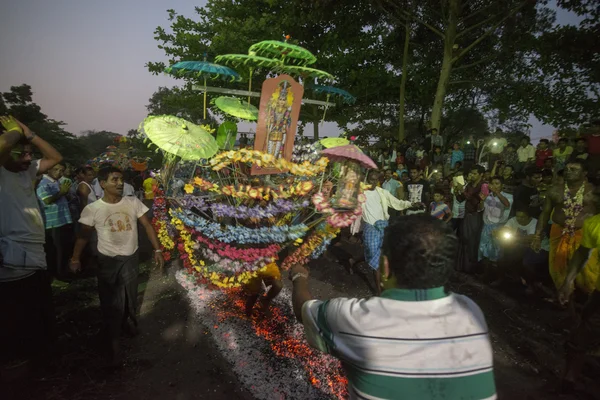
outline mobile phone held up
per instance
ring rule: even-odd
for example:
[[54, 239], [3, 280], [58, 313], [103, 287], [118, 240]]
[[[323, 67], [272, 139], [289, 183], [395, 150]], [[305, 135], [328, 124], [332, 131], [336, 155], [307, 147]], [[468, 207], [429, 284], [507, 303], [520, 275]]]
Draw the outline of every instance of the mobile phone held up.
[[485, 195], [483, 196], [488, 196], [490, 192], [489, 189], [489, 187], [487, 183], [483, 183], [481, 187], [481, 193]]

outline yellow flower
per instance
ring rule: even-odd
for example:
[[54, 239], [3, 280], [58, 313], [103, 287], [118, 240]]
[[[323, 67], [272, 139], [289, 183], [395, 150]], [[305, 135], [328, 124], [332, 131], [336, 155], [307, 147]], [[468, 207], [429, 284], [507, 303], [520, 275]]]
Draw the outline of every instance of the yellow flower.
[[185, 184], [184, 189], [185, 192], [189, 194], [193, 193], [194, 189], [194, 187], [193, 186], [189, 184]]

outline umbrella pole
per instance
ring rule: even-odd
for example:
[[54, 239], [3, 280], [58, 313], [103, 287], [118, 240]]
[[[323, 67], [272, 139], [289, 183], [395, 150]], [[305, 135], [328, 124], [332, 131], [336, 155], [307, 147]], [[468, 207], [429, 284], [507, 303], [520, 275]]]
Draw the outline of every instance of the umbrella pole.
[[250, 105], [251, 92], [252, 86], [253, 69], [251, 67], [250, 69], [249, 86], [248, 101], [248, 105]]
[[204, 79], [204, 97], [203, 99], [204, 101], [203, 106], [204, 104], [203, 111], [203, 118], [206, 122], [206, 108], [207, 94], [206, 77]]
[[[326, 113], [328, 109], [328, 105], [325, 105], [325, 107], [322, 119], [321, 123], [322, 122], [323, 124], [326, 114]], [[328, 103], [330, 98], [330, 94], [327, 94], [327, 97], [326, 102]]]

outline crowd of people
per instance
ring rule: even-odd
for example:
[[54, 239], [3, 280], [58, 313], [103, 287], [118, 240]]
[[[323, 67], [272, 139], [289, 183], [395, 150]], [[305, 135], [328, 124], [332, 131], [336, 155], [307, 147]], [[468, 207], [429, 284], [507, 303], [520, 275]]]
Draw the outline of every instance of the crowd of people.
[[[459, 143], [445, 144], [442, 136], [433, 128], [424, 140], [392, 146], [395, 150], [370, 151], [370, 155], [377, 160], [383, 173], [373, 172], [369, 180], [372, 185], [379, 186], [396, 199], [406, 201], [398, 215], [391, 209], [390, 216], [426, 213], [450, 225], [459, 238], [459, 253], [456, 269], [468, 273], [483, 273], [493, 286], [501, 285], [512, 277], [530, 294], [537, 293], [549, 295], [542, 282], [551, 280], [557, 289], [563, 284], [570, 256], [579, 246], [583, 221], [596, 213], [592, 196], [600, 171], [600, 124], [596, 123], [592, 135], [569, 140], [561, 137], [554, 146], [548, 139], [541, 139], [536, 149], [527, 137], [517, 138], [518, 143], [510, 143], [499, 130], [486, 139], [475, 140], [472, 136]], [[363, 227], [366, 259], [374, 270], [379, 266], [369, 249], [379, 248], [383, 232], [373, 236], [373, 228], [387, 222], [389, 215], [379, 215], [376, 220], [371, 217], [374, 208], [379, 210], [381, 201], [370, 201], [373, 191], [367, 191], [367, 201], [364, 206]], [[580, 284], [583, 290], [589, 292], [598, 273], [597, 263], [591, 263], [584, 271]]]
[[[69, 281], [81, 268], [82, 258], [90, 266], [92, 258], [97, 260], [98, 287], [108, 353], [113, 363], [118, 363], [120, 355], [118, 341], [123, 330], [134, 335], [137, 323], [136, 317], [138, 260], [138, 223], [142, 226], [155, 251], [155, 262], [162, 267], [163, 263], [160, 244], [147, 215], [148, 207], [136, 196], [132, 185], [126, 182], [124, 172], [113, 166], [105, 165], [96, 172], [91, 166], [83, 166], [74, 170], [62, 161], [63, 157], [53, 146], [31, 131], [28, 127], [12, 117], [0, 117], [4, 129], [0, 139], [0, 203], [2, 210], [0, 221], [0, 309], [4, 325], [0, 332], [0, 361], [10, 360], [18, 355], [40, 361], [56, 339], [51, 284], [54, 280]], [[146, 201], [152, 201], [154, 180], [150, 177], [142, 183], [146, 188]], [[41, 153], [41, 159], [33, 159], [36, 153]]]
[[[309, 344], [341, 359], [347, 374], [353, 398], [394, 399], [400, 393], [407, 398], [495, 398], [493, 353], [483, 312], [467, 297], [448, 292], [447, 284], [453, 270], [471, 274], [482, 272], [491, 285], [498, 286], [507, 281], [519, 282], [528, 294], [549, 293], [547, 282], [553, 284], [559, 302], [567, 303], [576, 287], [591, 298], [568, 342], [569, 362], [566, 375], [568, 383], [577, 379], [585, 352], [598, 344], [600, 300], [594, 289], [600, 288], [597, 248], [600, 244], [599, 194], [594, 185], [600, 166], [600, 125], [592, 135], [570, 143], [562, 138], [553, 149], [548, 140], [541, 140], [536, 150], [526, 136], [516, 146], [496, 131], [486, 142], [469, 137], [464, 143], [447, 144], [435, 129], [421, 143], [401, 144], [393, 151], [371, 152], [383, 171], [370, 173], [361, 218], [351, 228], [353, 233], [363, 230], [364, 260], [373, 272], [378, 296], [366, 299], [333, 299], [324, 302], [312, 299], [308, 287], [309, 271], [302, 265], [294, 265], [289, 273], [293, 288], [293, 311], [304, 326]], [[35, 359], [44, 353], [55, 338], [51, 283], [53, 279], [69, 279], [93, 259], [97, 264], [98, 289], [108, 355], [113, 366], [120, 363], [119, 339], [122, 334], [137, 334], [137, 281], [139, 257], [138, 226], [143, 229], [154, 251], [154, 260], [162, 269], [164, 261], [159, 241], [147, 215], [158, 183], [151, 177], [132, 176], [111, 165], [73, 168], [64, 164], [58, 151], [13, 117], [0, 117], [4, 129], [0, 137], [0, 309], [4, 324], [0, 332], [1, 362], [20, 352]], [[253, 293], [246, 307], [250, 311], [260, 296]], [[261, 301], [270, 301], [283, 287], [278, 286]], [[35, 148], [42, 156], [38, 161], [33, 158]], [[351, 267], [359, 261], [351, 259]]]

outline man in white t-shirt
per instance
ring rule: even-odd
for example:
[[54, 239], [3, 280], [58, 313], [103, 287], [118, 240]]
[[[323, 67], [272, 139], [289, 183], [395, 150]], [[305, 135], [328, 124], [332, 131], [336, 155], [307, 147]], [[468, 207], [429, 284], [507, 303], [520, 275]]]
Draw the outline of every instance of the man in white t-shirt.
[[132, 335], [137, 334], [137, 320], [136, 316], [137, 302], [138, 252], [138, 236], [137, 221], [143, 226], [154, 249], [154, 261], [162, 270], [164, 262], [158, 238], [146, 214], [148, 208], [134, 196], [123, 196], [124, 181], [122, 171], [114, 166], [99, 170], [98, 181], [103, 191], [104, 197], [88, 205], [83, 210], [80, 217], [81, 231], [76, 243], [71, 263], [72, 272], [78, 272], [81, 268], [80, 257], [94, 228], [98, 237], [98, 287], [104, 326], [110, 340], [111, 364], [116, 366], [120, 363], [119, 338], [123, 330]]
[[[62, 157], [51, 145], [32, 132], [28, 127], [11, 117], [0, 117], [0, 122], [4, 128], [0, 138], [0, 312], [2, 318], [0, 333], [0, 362], [14, 355], [22, 355], [20, 351], [29, 352], [28, 356], [38, 356], [54, 337], [54, 313], [52, 307], [52, 294], [44, 250], [45, 228], [34, 186], [37, 174], [45, 173], [61, 161]], [[42, 159], [32, 160], [34, 145], [42, 155]]]

